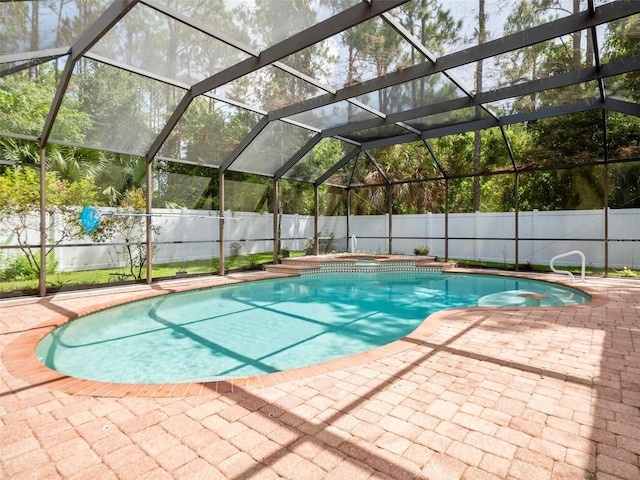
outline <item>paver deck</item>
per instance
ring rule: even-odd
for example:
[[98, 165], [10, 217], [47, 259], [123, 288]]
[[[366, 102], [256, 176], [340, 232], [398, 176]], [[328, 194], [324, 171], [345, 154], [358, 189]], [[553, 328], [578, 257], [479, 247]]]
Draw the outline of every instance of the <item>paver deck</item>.
[[[600, 479], [640, 479], [640, 280], [589, 278], [583, 288], [595, 298], [590, 304], [567, 307], [483, 308], [445, 311], [428, 317], [419, 333], [378, 352], [274, 376], [215, 385], [127, 386], [94, 383], [79, 387], [76, 379], [62, 378], [33, 362], [33, 344], [51, 327], [83, 313], [118, 302], [216, 283], [253, 279], [276, 274], [258, 273], [60, 294], [49, 297], [0, 301], [0, 467], [3, 478], [12, 479], [278, 479]], [[563, 282], [567, 277], [552, 275], [528, 275]]]

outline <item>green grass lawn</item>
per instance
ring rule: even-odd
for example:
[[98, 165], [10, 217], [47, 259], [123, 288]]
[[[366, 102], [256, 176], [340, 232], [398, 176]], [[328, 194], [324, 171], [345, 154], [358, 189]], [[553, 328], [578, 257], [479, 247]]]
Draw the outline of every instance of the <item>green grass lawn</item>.
[[[47, 275], [47, 288], [53, 290], [69, 290], [83, 286], [93, 286], [115, 284], [125, 282], [133, 282], [134, 278], [126, 268], [110, 268], [110, 269], [52, 273]], [[175, 278], [178, 271], [186, 271], [188, 275], [216, 274], [220, 271], [218, 258], [210, 260], [201, 260], [153, 265], [153, 279]], [[273, 263], [273, 252], [268, 252], [257, 253], [235, 256], [225, 258], [225, 268], [226, 272], [253, 269], [261, 269], [263, 265]], [[25, 280], [0, 282], [0, 294], [9, 294], [13, 292], [20, 292], [29, 295], [38, 293], [38, 279]], [[506, 264], [498, 262], [486, 262], [450, 259], [465, 267], [509, 270], [514, 271], [514, 264]], [[609, 276], [616, 277], [640, 278], [640, 271], [626, 268], [618, 270], [614, 269], [609, 269]], [[550, 272], [549, 266], [544, 265], [533, 265], [528, 264], [519, 266], [519, 271]], [[587, 266], [586, 275], [604, 275], [604, 269]], [[575, 275], [579, 275], [581, 271], [580, 267], [563, 267], [559, 269], [571, 271]], [[305, 251], [293, 251], [289, 254], [293, 257], [305, 255]], [[143, 275], [147, 274], [145, 268]]]
[[[123, 282], [133, 282], [134, 278], [128, 268], [120, 267], [107, 269], [67, 272], [58, 272], [47, 275], [47, 287], [53, 289], [69, 289], [81, 285], [85, 286], [111, 284]], [[219, 259], [200, 260], [153, 265], [153, 279], [174, 278], [177, 271], [186, 271], [188, 275], [209, 274], [217, 274], [219, 270]], [[263, 252], [229, 257], [225, 257], [225, 271], [232, 271], [252, 269], [261, 269], [263, 265], [273, 263], [273, 252]], [[0, 282], [0, 293], [18, 292], [37, 293], [38, 285], [38, 279], [31, 279], [27, 280], [21, 280]], [[302, 256], [305, 252], [291, 252], [291, 256]], [[146, 274], [146, 266], [143, 270], [143, 279]]]

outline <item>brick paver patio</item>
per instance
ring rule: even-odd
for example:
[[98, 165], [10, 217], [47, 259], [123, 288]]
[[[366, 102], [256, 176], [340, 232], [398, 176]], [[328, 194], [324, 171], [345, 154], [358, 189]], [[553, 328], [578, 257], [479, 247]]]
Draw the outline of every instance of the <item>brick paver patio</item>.
[[[3, 362], [0, 368], [0, 462], [3, 478], [12, 479], [262, 479], [523, 479], [640, 479], [640, 280], [588, 278], [584, 288], [595, 300], [587, 305], [557, 308], [489, 308], [445, 311], [429, 317], [420, 331], [387, 349], [333, 363], [264, 378], [204, 385], [130, 386], [79, 383], [51, 372], [34, 361], [33, 344], [54, 325], [107, 304], [216, 282], [261, 277], [265, 273], [175, 282], [0, 302], [0, 338]], [[546, 279], [565, 280], [558, 276], [541, 276]]]

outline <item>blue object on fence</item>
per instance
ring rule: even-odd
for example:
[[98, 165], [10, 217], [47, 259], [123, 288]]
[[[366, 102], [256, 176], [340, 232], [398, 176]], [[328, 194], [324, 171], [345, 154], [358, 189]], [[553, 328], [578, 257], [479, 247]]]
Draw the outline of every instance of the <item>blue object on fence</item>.
[[99, 227], [101, 215], [95, 207], [85, 206], [79, 216], [83, 228], [87, 234], [91, 234]]

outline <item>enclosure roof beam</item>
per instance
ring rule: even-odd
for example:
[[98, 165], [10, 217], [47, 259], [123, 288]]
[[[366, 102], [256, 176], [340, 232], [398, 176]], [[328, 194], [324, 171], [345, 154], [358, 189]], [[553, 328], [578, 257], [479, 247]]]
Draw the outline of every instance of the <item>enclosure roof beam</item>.
[[512, 164], [514, 171], [517, 171], [518, 169], [514, 154], [511, 147], [508, 137], [506, 134], [505, 130], [503, 125], [500, 125], [499, 128], [509, 156], [512, 163]]
[[27, 52], [22, 52], [17, 54], [5, 55], [0, 55], [0, 64], [13, 63], [22, 62], [19, 64], [0, 71], [0, 79], [4, 76], [8, 75], [57, 59], [70, 53], [70, 49], [66, 47], [58, 48], [35, 51]]
[[90, 27], [81, 36], [72, 46], [70, 52], [70, 57], [66, 63], [63, 71], [43, 128], [40, 140], [41, 147], [45, 146], [51, 133], [55, 119], [60, 108], [74, 69], [76, 61], [80, 58], [94, 45], [123, 17], [124, 17], [139, 0], [115, 0]]
[[237, 158], [253, 141], [264, 129], [268, 125], [269, 121], [266, 116], [261, 118], [259, 122], [252, 128], [251, 132], [248, 133], [236, 147], [231, 154], [220, 166], [220, 171], [225, 172]]
[[429, 61], [434, 64], [436, 63], [436, 57], [423, 45], [421, 41], [417, 38], [396, 20], [392, 15], [387, 12], [381, 14], [381, 18], [388, 24], [401, 36], [425, 57]]
[[360, 148], [355, 148], [347, 153], [340, 161], [336, 163], [322, 175], [315, 180], [314, 187], [320, 185], [332, 175], [344, 166], [361, 152], [363, 150]]
[[445, 169], [443, 167], [437, 156], [429, 143], [426, 139], [422, 139], [423, 142], [425, 146], [430, 154], [443, 177], [443, 178], [447, 178], [447, 173]]
[[520, 123], [536, 120], [560, 116], [592, 110], [605, 107], [599, 97], [572, 102], [565, 104], [549, 107], [529, 112], [520, 113], [502, 117], [500, 124], [504, 125]]
[[380, 174], [384, 179], [387, 185], [390, 185], [391, 183], [390, 179], [374, 158], [369, 152], [370, 151], [364, 151], [364, 153], [375, 167]]
[[275, 110], [270, 113], [272, 119], [289, 116], [368, 93], [437, 73], [441, 73], [454, 68], [549, 40], [581, 30], [610, 22], [628, 16], [640, 13], [640, 2], [630, 2], [626, 0], [619, 0], [596, 7], [594, 15], [587, 11], [577, 13], [533, 28], [518, 32], [438, 58], [436, 63], [426, 62], [367, 81], [340, 89], [333, 95], [323, 95], [292, 105]]
[[422, 139], [421, 135], [413, 133], [379, 139], [374, 140], [362, 143], [362, 149], [365, 150], [395, 145], [397, 144], [414, 142]]
[[604, 108], [621, 113], [635, 116], [640, 117], [640, 104], [625, 101], [608, 97], [604, 103]]
[[319, 133], [313, 137], [299, 150], [293, 155], [289, 161], [283, 165], [280, 169], [275, 172], [274, 177], [275, 181], [279, 179], [296, 164], [300, 160], [308, 153], [313, 149], [322, 138], [322, 137]]

